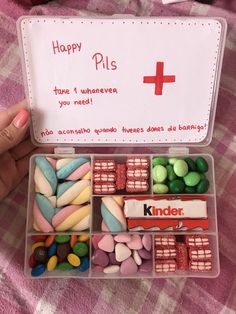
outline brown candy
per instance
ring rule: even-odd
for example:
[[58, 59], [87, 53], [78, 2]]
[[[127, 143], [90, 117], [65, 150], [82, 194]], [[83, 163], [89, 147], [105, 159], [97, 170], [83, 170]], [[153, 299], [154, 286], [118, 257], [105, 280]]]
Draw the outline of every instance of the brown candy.
[[46, 263], [48, 259], [47, 248], [43, 246], [38, 246], [40, 247], [35, 248], [33, 255], [36, 262], [42, 263]]
[[66, 259], [67, 255], [71, 252], [71, 248], [69, 243], [59, 243], [57, 246], [57, 250], [58, 262], [62, 262]]

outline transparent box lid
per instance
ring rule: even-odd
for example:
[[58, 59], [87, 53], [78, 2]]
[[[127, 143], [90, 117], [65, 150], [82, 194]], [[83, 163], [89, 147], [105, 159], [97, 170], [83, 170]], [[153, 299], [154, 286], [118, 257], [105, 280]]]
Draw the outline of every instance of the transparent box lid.
[[52, 144], [57, 145], [83, 146], [87, 145], [100, 146], [128, 145], [173, 146], [204, 146], [209, 144], [212, 137], [226, 32], [226, 21], [218, 18], [173, 17], [106, 17], [92, 18], [31, 16], [18, 19], [18, 36], [21, 50], [26, 92], [31, 114], [31, 139], [38, 145]]

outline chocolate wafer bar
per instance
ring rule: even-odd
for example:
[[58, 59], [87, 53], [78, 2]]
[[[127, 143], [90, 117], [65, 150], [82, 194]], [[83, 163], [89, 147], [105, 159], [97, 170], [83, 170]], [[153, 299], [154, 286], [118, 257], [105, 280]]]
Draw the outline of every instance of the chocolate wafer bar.
[[115, 182], [116, 178], [116, 174], [113, 172], [96, 172], [98, 173], [94, 173], [93, 180], [94, 178], [94, 182]]
[[135, 181], [131, 180], [127, 180], [126, 185], [126, 191], [130, 193], [144, 192], [148, 191], [149, 186], [147, 182], [148, 181], [143, 181], [137, 180]]
[[156, 260], [155, 267], [155, 271], [158, 273], [164, 273], [171, 272], [175, 272], [176, 270], [177, 269], [175, 260]]
[[211, 259], [212, 257], [212, 252], [210, 248], [208, 247], [190, 247], [189, 250], [189, 257], [191, 260], [206, 261]]
[[198, 272], [202, 272], [211, 271], [212, 269], [212, 262], [210, 261], [196, 261], [190, 260], [189, 267], [190, 270]]
[[95, 160], [94, 163], [94, 171], [102, 171], [111, 172], [116, 170], [116, 164], [114, 160]]
[[149, 173], [147, 169], [128, 169], [127, 172], [127, 179], [130, 180], [144, 180], [148, 179], [149, 175]]
[[185, 238], [185, 242], [188, 247], [190, 247], [194, 246], [194, 247], [198, 246], [200, 247], [205, 246], [203, 247], [208, 246], [209, 246], [210, 242], [209, 244], [209, 238], [207, 236], [203, 235], [187, 235]]
[[137, 157], [128, 157], [126, 162], [127, 168], [137, 169], [139, 168], [148, 169], [149, 165], [149, 158], [145, 157], [139, 157], [135, 156]]
[[155, 243], [155, 245], [160, 246], [175, 246], [176, 242], [175, 236], [173, 235], [163, 235], [165, 236], [159, 235], [155, 235], [154, 239]]
[[116, 191], [116, 187], [114, 183], [106, 183], [108, 182], [104, 183], [99, 182], [94, 184], [94, 193], [97, 194], [114, 194]]
[[155, 251], [155, 257], [158, 259], [169, 259], [176, 258], [176, 248], [173, 246], [156, 246]]

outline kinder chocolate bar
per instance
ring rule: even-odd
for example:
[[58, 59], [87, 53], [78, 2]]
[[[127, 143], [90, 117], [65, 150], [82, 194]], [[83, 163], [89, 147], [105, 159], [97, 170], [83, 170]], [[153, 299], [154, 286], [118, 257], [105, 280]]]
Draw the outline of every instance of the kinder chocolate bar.
[[116, 192], [116, 188], [114, 183], [104, 183], [98, 182], [100, 183], [95, 183], [94, 186], [94, 193], [97, 194], [114, 194]]
[[94, 163], [94, 171], [104, 171], [108, 172], [115, 171], [116, 169], [116, 164], [114, 160], [95, 160]]
[[185, 242], [188, 247], [205, 247], [210, 245], [208, 236], [203, 235], [189, 235], [185, 236]]
[[212, 262], [210, 261], [195, 261], [191, 260], [189, 263], [189, 269], [193, 271], [201, 272], [210, 271], [212, 270]]
[[126, 191], [130, 193], [144, 192], [148, 191], [149, 186], [147, 182], [147, 181], [136, 180], [136, 181], [131, 180], [127, 180], [126, 185]]
[[149, 230], [150, 231], [157, 231], [161, 230], [166, 231], [182, 231], [193, 230], [197, 231], [206, 230], [208, 229], [209, 225], [208, 219], [185, 219], [181, 220], [175, 219], [144, 219], [128, 218], [127, 220], [128, 226], [128, 230], [133, 231]]
[[167, 259], [176, 258], [176, 250], [175, 246], [158, 246], [160, 245], [156, 246], [155, 253], [155, 257], [158, 259]]
[[145, 157], [128, 157], [126, 162], [127, 168], [138, 169], [138, 168], [140, 169], [141, 168], [148, 169], [149, 165], [149, 158]]
[[147, 180], [149, 176], [149, 173], [147, 169], [128, 169], [127, 172], [127, 178], [130, 180]]
[[180, 270], [187, 270], [188, 268], [188, 256], [187, 247], [185, 243], [178, 243], [177, 241], [176, 246], [176, 256], [177, 268]]
[[155, 241], [155, 245], [164, 246], [175, 246], [176, 242], [175, 236], [171, 235], [161, 236], [163, 235], [155, 235], [154, 239]]
[[164, 273], [171, 272], [175, 272], [177, 267], [176, 268], [176, 264], [175, 260], [156, 260], [155, 267], [155, 271], [158, 273]]
[[116, 174], [113, 172], [97, 172], [99, 173], [94, 173], [93, 180], [94, 178], [94, 182], [115, 182], [116, 178]]
[[162, 199], [156, 200], [151, 198], [145, 199], [131, 199], [127, 198], [125, 201], [124, 212], [126, 217], [145, 218], [143, 217], [150, 218], [207, 218], [207, 204], [205, 200], [196, 199], [194, 200], [186, 200], [184, 201], [179, 199], [171, 200], [166, 200]]
[[211, 260], [212, 256], [212, 252], [210, 248], [202, 247], [190, 247], [189, 250], [189, 258], [192, 260], [204, 261]]

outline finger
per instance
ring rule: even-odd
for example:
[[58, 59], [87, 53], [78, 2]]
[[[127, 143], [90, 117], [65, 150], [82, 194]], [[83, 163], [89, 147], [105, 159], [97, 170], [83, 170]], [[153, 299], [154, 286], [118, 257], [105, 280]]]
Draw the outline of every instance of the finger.
[[26, 100], [23, 100], [15, 105], [10, 107], [7, 109], [1, 112], [0, 113], [0, 130], [2, 130], [10, 124], [14, 118], [21, 110], [26, 108], [27, 106]]
[[30, 139], [31, 138], [29, 138], [25, 140], [17, 145], [17, 146], [10, 150], [10, 153], [14, 160], [16, 160], [16, 161], [22, 158], [27, 155], [35, 149], [35, 147], [32, 143]]
[[44, 147], [42, 148], [37, 148], [35, 149], [24, 157], [16, 162], [17, 172], [17, 180], [16, 178], [17, 184], [16, 182], [15, 187], [27, 174], [29, 170], [29, 161], [31, 156], [35, 154], [43, 154], [41, 153], [48, 154], [53, 153], [53, 147]]
[[1, 131], [0, 132], [0, 155], [4, 152], [12, 148], [22, 141], [24, 137], [28, 127], [29, 123], [29, 114], [27, 110], [23, 109], [16, 115], [16, 116], [10, 125]]

